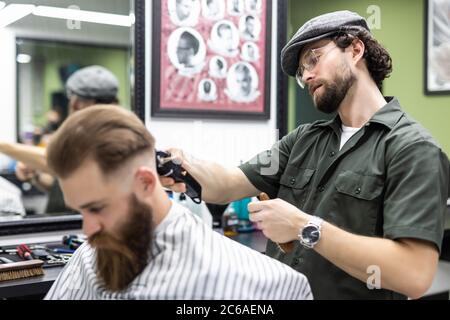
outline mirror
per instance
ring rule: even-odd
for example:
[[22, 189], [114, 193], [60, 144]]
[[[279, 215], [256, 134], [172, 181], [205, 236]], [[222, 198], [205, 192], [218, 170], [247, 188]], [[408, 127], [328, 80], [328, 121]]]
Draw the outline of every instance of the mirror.
[[[0, 41], [2, 48], [0, 63], [0, 85], [2, 93], [0, 144], [19, 142], [26, 145], [45, 147], [52, 134], [69, 114], [65, 84], [69, 76], [81, 68], [94, 65], [99, 65], [111, 71], [119, 83], [118, 99], [121, 106], [131, 109], [133, 98], [133, 56], [134, 26], [133, 1], [125, 0], [92, 1], [87, 0], [1, 0], [0, 5]], [[45, 184], [47, 177], [39, 174], [39, 181], [31, 179], [19, 179], [16, 173], [18, 162], [0, 147], [0, 236], [2, 227], [16, 225], [33, 220], [42, 223], [57, 221], [59, 217], [65, 217], [61, 221], [81, 221], [80, 215], [64, 208], [62, 195], [52, 182]], [[76, 219], [68, 219], [67, 215]]]

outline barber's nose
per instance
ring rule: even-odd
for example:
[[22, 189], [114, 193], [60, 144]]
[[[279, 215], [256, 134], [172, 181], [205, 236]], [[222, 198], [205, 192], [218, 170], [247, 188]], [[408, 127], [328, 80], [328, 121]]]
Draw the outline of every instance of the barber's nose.
[[99, 218], [94, 215], [87, 213], [82, 213], [83, 219], [83, 233], [88, 237], [89, 237], [101, 231], [101, 224]]
[[303, 72], [302, 77], [303, 82], [306, 84], [307, 84], [312, 80], [314, 79], [313, 73], [305, 69]]

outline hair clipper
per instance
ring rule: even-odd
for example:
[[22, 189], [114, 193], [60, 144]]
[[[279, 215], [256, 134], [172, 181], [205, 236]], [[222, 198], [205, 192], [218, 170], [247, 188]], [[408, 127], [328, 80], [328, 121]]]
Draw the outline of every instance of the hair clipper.
[[160, 176], [169, 177], [174, 179], [176, 183], [180, 182], [186, 184], [186, 194], [191, 198], [194, 203], [199, 204], [202, 202], [201, 195], [202, 188], [200, 184], [180, 165], [173, 162], [170, 158], [170, 154], [162, 151], [156, 151], [156, 161], [157, 171]]

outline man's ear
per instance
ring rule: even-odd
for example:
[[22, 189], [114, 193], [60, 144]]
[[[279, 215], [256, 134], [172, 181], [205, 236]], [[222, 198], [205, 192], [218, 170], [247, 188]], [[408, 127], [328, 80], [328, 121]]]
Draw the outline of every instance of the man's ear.
[[353, 59], [356, 64], [363, 59], [363, 58], [365, 51], [365, 44], [359, 39], [355, 39], [352, 43], [351, 47], [352, 49]]
[[145, 198], [152, 195], [155, 189], [158, 178], [155, 174], [150, 168], [146, 167], [140, 167], [136, 172], [134, 178], [134, 189], [136, 193], [139, 197]]

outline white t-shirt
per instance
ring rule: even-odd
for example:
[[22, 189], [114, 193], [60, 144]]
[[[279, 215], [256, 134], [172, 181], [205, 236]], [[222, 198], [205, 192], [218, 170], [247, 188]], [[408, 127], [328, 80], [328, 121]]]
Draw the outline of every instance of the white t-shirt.
[[342, 131], [340, 145], [340, 150], [342, 149], [345, 144], [352, 136], [358, 132], [361, 128], [348, 127], [343, 125], [342, 126]]
[[201, 299], [228, 300], [269, 300], [280, 299], [285, 300], [312, 299], [311, 289], [305, 276], [284, 264], [236, 242], [214, 231], [186, 208], [173, 202], [170, 211], [163, 221], [156, 227], [151, 258], [147, 266], [125, 290], [116, 293], [110, 292], [103, 288], [96, 275], [96, 262], [95, 251], [86, 243], [79, 248], [56, 280], [46, 297], [51, 300], [60, 299], [69, 300], [102, 299], [140, 299], [197, 300]]

